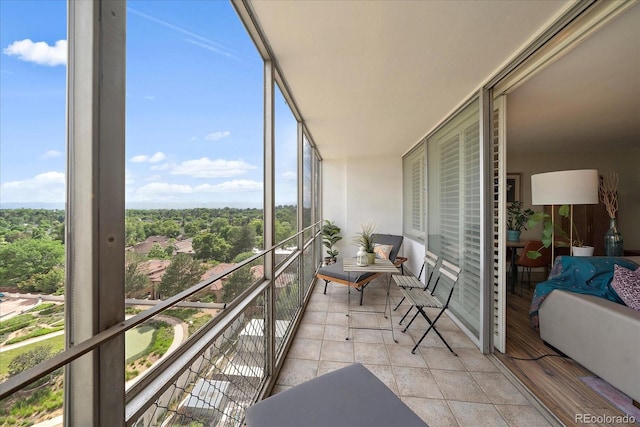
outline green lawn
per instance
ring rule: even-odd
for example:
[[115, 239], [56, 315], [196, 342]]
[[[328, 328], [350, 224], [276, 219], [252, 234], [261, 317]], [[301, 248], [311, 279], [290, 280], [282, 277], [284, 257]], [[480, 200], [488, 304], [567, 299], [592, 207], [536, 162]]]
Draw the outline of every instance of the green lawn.
[[8, 374], [8, 367], [13, 358], [20, 354], [33, 349], [39, 346], [48, 345], [52, 346], [52, 353], [56, 353], [64, 349], [65, 341], [64, 335], [61, 335], [16, 348], [12, 350], [6, 351], [0, 353], [0, 377]]
[[[153, 334], [156, 328], [149, 325], [143, 325], [126, 332], [125, 337], [125, 358], [129, 360], [142, 353], [152, 344]], [[0, 353], [0, 376], [6, 375], [8, 371], [8, 366], [12, 359], [18, 355], [30, 350], [38, 346], [51, 345], [53, 354], [64, 349], [64, 334], [31, 344], [19, 347], [15, 349]]]
[[150, 325], [141, 325], [125, 333], [125, 359], [129, 361], [145, 351], [151, 344], [153, 339], [153, 334], [156, 328]]

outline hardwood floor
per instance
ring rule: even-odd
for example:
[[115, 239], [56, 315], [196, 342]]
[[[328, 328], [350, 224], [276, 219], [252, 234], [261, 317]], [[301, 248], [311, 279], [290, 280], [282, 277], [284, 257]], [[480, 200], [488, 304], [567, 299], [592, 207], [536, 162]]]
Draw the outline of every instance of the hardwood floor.
[[[528, 290], [525, 283], [522, 296], [509, 293], [507, 299], [507, 341], [505, 354], [496, 351], [496, 355], [538, 398], [544, 404], [567, 426], [580, 425], [575, 421], [576, 414], [588, 414], [592, 416], [625, 416], [618, 408], [602, 397], [578, 378], [585, 376], [593, 376], [591, 372], [569, 358], [559, 357], [559, 353], [544, 344], [539, 335], [530, 325], [528, 316], [533, 287]], [[543, 357], [537, 360], [519, 360], [516, 358], [527, 359], [535, 359], [544, 355], [555, 355]], [[589, 425], [612, 425], [603, 423]]]

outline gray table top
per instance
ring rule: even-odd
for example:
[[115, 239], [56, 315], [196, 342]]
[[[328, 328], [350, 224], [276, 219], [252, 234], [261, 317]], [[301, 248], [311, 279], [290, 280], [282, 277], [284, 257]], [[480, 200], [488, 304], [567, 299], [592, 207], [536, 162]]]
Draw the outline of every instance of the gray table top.
[[345, 258], [343, 261], [343, 268], [345, 272], [367, 272], [376, 273], [380, 272], [387, 273], [399, 273], [399, 269], [390, 261], [386, 259], [382, 259], [376, 258], [374, 264], [370, 264], [366, 266], [358, 266], [356, 263], [356, 259], [352, 258]]
[[428, 426], [380, 380], [361, 364], [357, 363], [321, 376], [265, 399], [248, 408], [246, 414], [246, 427], [391, 427], [395, 426], [412, 427], [423, 427]]

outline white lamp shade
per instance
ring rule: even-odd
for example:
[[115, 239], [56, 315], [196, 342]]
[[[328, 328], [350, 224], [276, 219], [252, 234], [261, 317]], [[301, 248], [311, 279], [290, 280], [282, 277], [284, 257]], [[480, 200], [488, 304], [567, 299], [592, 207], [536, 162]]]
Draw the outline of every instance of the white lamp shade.
[[536, 174], [531, 176], [532, 193], [532, 205], [555, 205], [598, 204], [598, 190], [599, 182], [598, 171], [593, 169], [584, 169], [582, 170], [574, 170], [560, 171]]

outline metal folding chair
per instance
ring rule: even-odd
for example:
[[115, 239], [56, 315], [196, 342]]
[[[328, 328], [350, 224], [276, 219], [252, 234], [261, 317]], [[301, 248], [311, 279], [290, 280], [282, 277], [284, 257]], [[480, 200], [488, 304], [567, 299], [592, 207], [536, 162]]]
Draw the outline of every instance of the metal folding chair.
[[[428, 289], [430, 283], [436, 271], [436, 266], [439, 260], [439, 256], [429, 251], [427, 251], [420, 271], [418, 277], [399, 275], [393, 275], [392, 277], [397, 286], [403, 289], [419, 288], [424, 290]], [[426, 268], [429, 272], [429, 275], [423, 284], [420, 279]], [[404, 295], [394, 309], [395, 312], [405, 299]], [[411, 309], [411, 306], [408, 312], [403, 316], [403, 320]]]
[[[440, 267], [438, 269], [439, 274], [438, 279], [430, 291], [418, 288], [402, 289], [403, 296], [408, 300], [412, 307], [416, 307], [417, 311], [410, 321], [402, 331], [404, 333], [414, 321], [418, 314], [422, 315], [429, 325], [429, 326], [422, 336], [417, 342], [412, 350], [413, 355], [416, 349], [429, 332], [433, 329], [451, 352], [456, 356], [456, 354], [435, 326], [439, 319], [448, 307], [458, 280], [461, 269], [448, 261], [442, 260]], [[446, 300], [444, 304], [437, 298], [433, 295], [442, 276], [449, 278], [451, 282], [451, 287]], [[424, 308], [435, 308], [440, 310], [435, 318], [431, 321]]]

